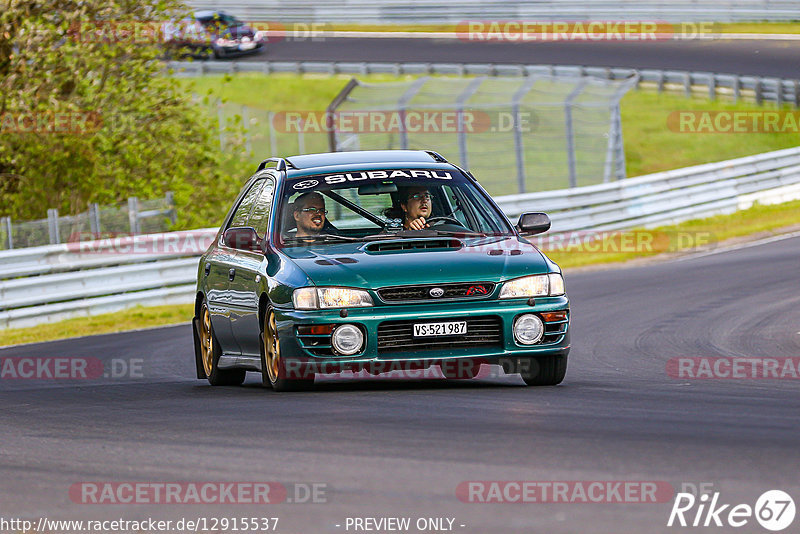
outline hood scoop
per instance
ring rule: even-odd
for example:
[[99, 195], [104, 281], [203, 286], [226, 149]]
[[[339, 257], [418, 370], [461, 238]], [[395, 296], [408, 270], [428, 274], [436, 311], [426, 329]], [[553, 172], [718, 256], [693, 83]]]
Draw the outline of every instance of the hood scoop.
[[330, 265], [353, 264], [358, 263], [358, 260], [348, 257], [337, 257], [339, 258], [323, 259], [319, 259], [314, 262], [319, 265]]
[[368, 253], [379, 253], [409, 251], [453, 250], [460, 250], [464, 245], [460, 240], [453, 238], [445, 238], [443, 239], [406, 239], [374, 242], [367, 244], [363, 249]]

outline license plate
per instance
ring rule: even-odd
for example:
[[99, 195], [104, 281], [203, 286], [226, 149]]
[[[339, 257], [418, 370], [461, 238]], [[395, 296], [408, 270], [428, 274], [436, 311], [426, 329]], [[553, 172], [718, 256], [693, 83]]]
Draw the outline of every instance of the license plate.
[[467, 334], [467, 324], [465, 320], [460, 322], [419, 323], [413, 324], [414, 334], [413, 332], [414, 337], [437, 336], [446, 336]]
[[244, 51], [245, 50], [249, 50], [255, 48], [256, 44], [255, 42], [248, 42], [244, 43], [241, 43], [239, 46], [240, 50]]

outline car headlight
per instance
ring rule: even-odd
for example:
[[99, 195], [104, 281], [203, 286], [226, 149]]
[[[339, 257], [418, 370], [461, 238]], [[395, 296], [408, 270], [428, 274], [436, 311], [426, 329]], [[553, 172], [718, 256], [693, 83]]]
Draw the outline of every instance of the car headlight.
[[373, 301], [369, 293], [364, 290], [339, 287], [305, 287], [294, 290], [292, 298], [295, 309], [311, 309], [334, 308], [359, 307], [366, 307], [373, 306]]
[[499, 298], [522, 298], [548, 296], [555, 296], [565, 294], [565, 288], [562, 275], [557, 273], [535, 275], [520, 278], [506, 282], [503, 286], [500, 293]]

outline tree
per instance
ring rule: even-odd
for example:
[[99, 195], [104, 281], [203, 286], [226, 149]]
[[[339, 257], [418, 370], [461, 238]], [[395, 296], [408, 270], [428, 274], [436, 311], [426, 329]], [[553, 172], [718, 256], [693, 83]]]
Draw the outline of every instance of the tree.
[[241, 145], [229, 137], [224, 155], [218, 145], [217, 127], [204, 107], [195, 104], [185, 88], [176, 79], [164, 74], [162, 24], [182, 18], [187, 12], [179, 0], [0, 0], [0, 200], [0, 214], [19, 219], [43, 217], [48, 208], [58, 208], [63, 214], [84, 211], [88, 202], [115, 203], [134, 195], [145, 198], [159, 197], [169, 190], [175, 193], [181, 227], [215, 223], [248, 172], [241, 163]]

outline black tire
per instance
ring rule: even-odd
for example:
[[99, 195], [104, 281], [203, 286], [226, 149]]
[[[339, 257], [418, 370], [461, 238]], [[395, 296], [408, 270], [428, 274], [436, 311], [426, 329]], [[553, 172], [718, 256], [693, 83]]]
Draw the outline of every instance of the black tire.
[[565, 376], [567, 367], [567, 356], [563, 355], [557, 355], [532, 358], [527, 362], [521, 362], [529, 365], [520, 365], [519, 373], [527, 385], [532, 386], [552, 386], [557, 385], [562, 382]]
[[301, 391], [313, 389], [315, 375], [311, 373], [305, 373], [300, 377], [288, 377], [285, 361], [281, 356], [280, 341], [277, 334], [277, 327], [273, 310], [270, 305], [266, 310], [261, 330], [261, 365], [262, 383], [278, 392], [285, 391]]
[[222, 351], [218, 341], [213, 331], [213, 327], [210, 321], [210, 315], [207, 304], [203, 301], [200, 312], [199, 323], [199, 332], [201, 348], [201, 359], [206, 377], [209, 382], [212, 386], [227, 386], [240, 385], [244, 382], [246, 375], [246, 370], [240, 369], [219, 369], [218, 364]]

